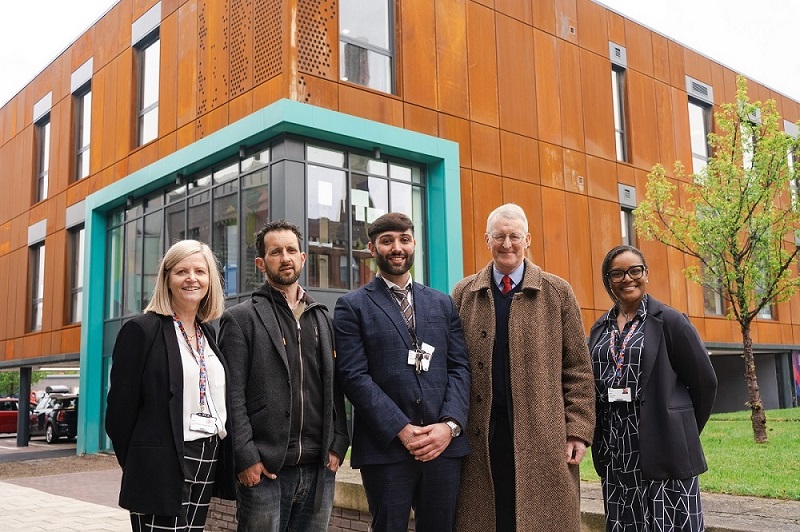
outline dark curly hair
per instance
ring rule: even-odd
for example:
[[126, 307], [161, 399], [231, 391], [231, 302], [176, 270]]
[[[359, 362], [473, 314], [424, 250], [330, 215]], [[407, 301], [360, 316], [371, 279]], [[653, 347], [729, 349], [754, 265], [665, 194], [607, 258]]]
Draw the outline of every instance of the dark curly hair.
[[255, 243], [254, 243], [258, 257], [263, 258], [265, 257], [266, 251], [264, 240], [265, 235], [270, 232], [285, 230], [293, 231], [297, 238], [299, 247], [302, 241], [302, 234], [299, 227], [285, 220], [274, 220], [276, 221], [267, 222], [255, 235]]

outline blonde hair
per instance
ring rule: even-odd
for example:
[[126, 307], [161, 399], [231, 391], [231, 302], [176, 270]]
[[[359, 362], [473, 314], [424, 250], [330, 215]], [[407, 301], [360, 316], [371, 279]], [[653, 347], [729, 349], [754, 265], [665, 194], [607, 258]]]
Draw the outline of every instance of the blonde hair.
[[180, 262], [191, 255], [199, 253], [204, 257], [208, 265], [209, 281], [208, 292], [201, 302], [197, 312], [197, 319], [203, 322], [211, 321], [220, 318], [225, 308], [225, 300], [219, 272], [218, 261], [209, 246], [204, 243], [194, 240], [181, 240], [171, 246], [160, 260], [153, 293], [149, 303], [144, 311], [152, 311], [159, 314], [171, 316], [174, 312], [169, 285], [169, 274], [171, 269]]

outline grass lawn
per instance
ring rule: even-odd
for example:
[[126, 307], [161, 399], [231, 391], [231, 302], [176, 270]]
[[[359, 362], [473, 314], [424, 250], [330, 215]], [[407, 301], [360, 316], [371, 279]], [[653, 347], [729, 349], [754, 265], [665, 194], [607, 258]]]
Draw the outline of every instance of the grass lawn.
[[[767, 411], [768, 443], [759, 445], [753, 442], [752, 428], [748, 412], [738, 412], [712, 415], [701, 436], [703, 447], [709, 467], [708, 471], [700, 476], [701, 491], [796, 500], [800, 500], [800, 408]], [[591, 481], [600, 481], [593, 468], [590, 452], [581, 464], [581, 479]]]

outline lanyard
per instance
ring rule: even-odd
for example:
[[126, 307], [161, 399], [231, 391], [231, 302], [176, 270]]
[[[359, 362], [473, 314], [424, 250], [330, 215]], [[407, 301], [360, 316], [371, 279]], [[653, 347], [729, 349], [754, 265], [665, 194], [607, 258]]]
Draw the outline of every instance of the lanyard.
[[625, 350], [627, 345], [641, 321], [634, 319], [627, 333], [623, 339], [622, 344], [619, 350], [617, 348], [617, 340], [619, 332], [616, 328], [612, 328], [611, 342], [609, 348], [613, 361], [614, 359], [615, 367], [614, 375], [616, 379], [617, 385], [619, 385], [622, 379], [622, 366], [623, 366]]
[[[195, 324], [197, 347], [196, 349], [199, 368], [199, 383], [200, 405], [201, 414], [205, 412], [207, 383], [207, 376], [204, 352], [205, 345], [203, 341], [203, 333], [198, 323]], [[173, 319], [177, 324], [191, 352], [193, 352], [193, 348], [183, 325], [177, 315], [173, 313]]]

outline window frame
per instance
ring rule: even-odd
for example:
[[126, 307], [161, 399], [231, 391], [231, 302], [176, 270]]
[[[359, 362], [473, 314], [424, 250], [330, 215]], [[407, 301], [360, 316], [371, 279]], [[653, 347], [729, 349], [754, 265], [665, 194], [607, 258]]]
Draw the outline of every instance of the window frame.
[[83, 277], [85, 265], [84, 263], [85, 251], [85, 228], [84, 224], [80, 224], [68, 229], [69, 257], [66, 286], [67, 290], [66, 299], [69, 303], [67, 310], [66, 320], [68, 324], [72, 324], [81, 323], [82, 317]]
[[51, 137], [52, 132], [51, 121], [51, 114], [48, 112], [35, 122], [36, 146], [36, 175], [34, 189], [34, 202], [38, 203], [48, 198]]
[[[74, 177], [73, 181], [77, 182], [89, 176], [90, 172], [91, 125], [91, 118], [92, 94], [91, 81], [89, 81], [73, 93], [74, 109], [74, 127], [75, 141], [73, 146], [75, 159], [73, 167]], [[85, 155], [86, 162], [85, 169], [82, 161]], [[86, 143], [83, 145], [83, 137], [86, 137]], [[87, 103], [88, 105], [88, 115], [87, 112]]]
[[[708, 135], [712, 132], [713, 124], [713, 105], [690, 96], [688, 97], [687, 111], [689, 122], [689, 130], [690, 148], [692, 155], [692, 174], [699, 174], [707, 167], [708, 161], [712, 155], [711, 148], [708, 142]], [[694, 136], [693, 125], [692, 112], [691, 110], [692, 106], [699, 108], [702, 114], [703, 137], [705, 140], [705, 154], [695, 152], [695, 147], [692, 142], [692, 137]], [[703, 164], [702, 168], [696, 168], [696, 159], [702, 160]]]
[[[158, 138], [158, 123], [159, 117], [161, 56], [160, 51], [160, 28], [157, 27], [135, 45], [136, 91], [136, 98], [135, 147], [143, 146]], [[145, 105], [144, 98], [148, 82], [154, 82], [146, 77], [148, 52], [154, 45], [158, 45], [158, 53], [150, 57], [157, 59], [157, 67], [152, 71], [157, 73], [157, 79], [154, 80], [156, 87], [157, 96], [154, 102]], [[150, 116], [154, 116], [156, 127], [155, 134], [151, 137], [144, 137], [145, 132], [144, 121]]]
[[29, 314], [27, 323], [29, 332], [37, 332], [42, 330], [43, 320], [44, 294], [45, 254], [45, 242], [42, 241], [29, 246], [29, 284], [28, 288], [29, 300]]
[[[397, 76], [397, 58], [395, 0], [384, 0], [387, 4], [387, 17], [386, 24], [387, 32], [386, 39], [388, 48], [369, 43], [349, 36], [342, 31], [342, 19], [341, 14], [343, 10], [341, 4], [349, 0], [341, 0], [339, 8], [340, 15], [339, 20], [339, 77], [341, 81], [383, 92], [396, 95], [398, 83]], [[350, 45], [366, 51], [368, 58], [370, 53], [377, 54], [388, 59], [389, 86], [387, 90], [349, 79], [346, 75], [343, 50], [345, 45]]]
[[615, 140], [615, 148], [617, 161], [624, 162], [630, 162], [627, 134], [626, 113], [625, 97], [626, 93], [626, 69], [619, 65], [612, 63], [612, 102], [614, 118]]

